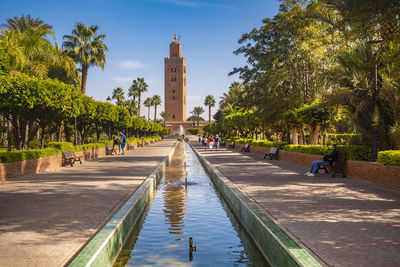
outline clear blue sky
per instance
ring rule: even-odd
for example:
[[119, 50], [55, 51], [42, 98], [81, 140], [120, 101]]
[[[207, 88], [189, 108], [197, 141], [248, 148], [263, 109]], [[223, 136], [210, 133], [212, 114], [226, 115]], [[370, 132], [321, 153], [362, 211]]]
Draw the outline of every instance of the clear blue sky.
[[[182, 52], [187, 61], [187, 115], [196, 106], [202, 106], [206, 95], [213, 94], [219, 103], [219, 97], [228, 90], [229, 85], [238, 78], [234, 76], [228, 77], [228, 73], [235, 67], [245, 65], [245, 59], [232, 53], [238, 46], [237, 41], [242, 35], [261, 25], [263, 18], [272, 17], [278, 12], [279, 0], [88, 0], [51, 1], [29, 0], [2, 0], [0, 12], [1, 23], [5, 23], [5, 18], [30, 14], [34, 18], [38, 17], [54, 27], [57, 43], [61, 45], [63, 35], [70, 34], [76, 22], [82, 22], [87, 25], [100, 25], [100, 32], [107, 35], [106, 43], [109, 49], [107, 53], [107, 62], [104, 71], [96, 67], [89, 69], [87, 88], [87, 94], [97, 100], [105, 100], [115, 87], [121, 87], [127, 92], [132, 80], [143, 76], [149, 85], [149, 91], [144, 97], [160, 94], [164, 100], [164, 57], [169, 56], [169, 44], [173, 39], [174, 32], [181, 36]], [[205, 113], [205, 118], [209, 115]]]

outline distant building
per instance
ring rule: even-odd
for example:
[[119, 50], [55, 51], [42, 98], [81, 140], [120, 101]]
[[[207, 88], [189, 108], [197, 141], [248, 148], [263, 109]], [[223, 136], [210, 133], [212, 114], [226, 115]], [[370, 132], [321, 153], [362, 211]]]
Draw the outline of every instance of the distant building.
[[[175, 33], [174, 39], [170, 44], [170, 51], [169, 56], [164, 59], [165, 70], [164, 91], [164, 98], [165, 110], [169, 115], [166, 121], [166, 127], [172, 130], [172, 134], [179, 134], [180, 125], [182, 125], [184, 129], [193, 128], [193, 121], [186, 121], [186, 112], [187, 114], [186, 105], [187, 88], [186, 79], [186, 59], [182, 55], [182, 48], [180, 43], [177, 39]], [[200, 128], [202, 128], [208, 123], [204, 121], [200, 121]]]

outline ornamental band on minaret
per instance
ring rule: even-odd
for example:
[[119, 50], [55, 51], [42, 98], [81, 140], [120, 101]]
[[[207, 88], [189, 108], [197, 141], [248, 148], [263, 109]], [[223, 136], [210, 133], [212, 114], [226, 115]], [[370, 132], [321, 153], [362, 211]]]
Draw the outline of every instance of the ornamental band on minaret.
[[168, 122], [186, 122], [186, 59], [182, 55], [181, 44], [177, 39], [175, 34], [173, 42], [170, 43], [170, 53], [169, 57], [165, 58], [165, 110], [169, 115], [167, 119]]

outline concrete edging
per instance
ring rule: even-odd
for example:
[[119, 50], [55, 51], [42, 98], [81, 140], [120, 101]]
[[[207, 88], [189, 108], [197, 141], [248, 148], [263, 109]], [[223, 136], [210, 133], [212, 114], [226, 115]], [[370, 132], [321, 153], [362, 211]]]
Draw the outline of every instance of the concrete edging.
[[259, 206], [248, 198], [245, 194], [240, 191], [234, 183], [220, 173], [218, 169], [214, 166], [206, 159], [188, 142], [193, 149], [198, 158], [205, 169], [209, 174], [212, 180], [246, 230], [270, 264], [274, 266], [321, 266], [321, 264], [315, 259], [271, 219], [268, 214], [263, 211]]
[[137, 223], [149, 201], [154, 197], [154, 193], [159, 182], [176, 148], [176, 143], [168, 156], [164, 158], [158, 166], [154, 170], [144, 181], [133, 194], [129, 199], [106, 224], [91, 240], [72, 261], [68, 266], [111, 266], [114, 262], [134, 226]]

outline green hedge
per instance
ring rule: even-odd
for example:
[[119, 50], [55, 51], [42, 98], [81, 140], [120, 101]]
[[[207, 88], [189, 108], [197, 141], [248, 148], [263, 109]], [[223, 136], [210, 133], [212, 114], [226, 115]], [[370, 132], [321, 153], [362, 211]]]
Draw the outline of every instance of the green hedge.
[[75, 146], [74, 146], [72, 150], [76, 152], [84, 151], [89, 150], [97, 149], [101, 148], [105, 148], [106, 146], [106, 144], [104, 143], [88, 143], [90, 144], [86, 144]]
[[[368, 147], [362, 146], [353, 145], [349, 146], [336, 146], [340, 156], [346, 156], [350, 160], [356, 160], [367, 161], [371, 159], [372, 155], [372, 149]], [[281, 149], [288, 151], [298, 152], [302, 153], [318, 155], [326, 155], [331, 153], [331, 147], [326, 146], [304, 145], [286, 145]]]
[[[112, 141], [103, 140], [98, 143], [93, 143], [75, 146], [69, 142], [53, 142], [49, 143], [45, 149], [37, 149], [23, 150], [7, 152], [0, 152], [0, 163], [8, 163], [15, 162], [32, 159], [36, 159], [44, 157], [59, 155], [64, 151], [68, 150], [72, 150], [76, 152], [104, 148], [108, 144], [112, 145]], [[154, 136], [154, 137], [132, 138], [127, 139], [129, 143], [136, 143], [142, 141], [158, 140], [162, 138], [158, 136]]]
[[43, 158], [41, 157], [55, 156], [60, 154], [60, 151], [53, 148], [44, 148], [46, 149], [41, 149], [23, 150], [7, 152], [1, 152], [0, 155], [0, 163], [8, 163], [21, 161], [25, 160]]
[[380, 151], [378, 154], [377, 162], [380, 163], [387, 165], [395, 165], [400, 166], [400, 150], [388, 150], [386, 151]]
[[360, 134], [328, 134], [327, 137], [327, 145], [337, 144], [338, 145], [358, 145], [362, 144], [362, 139]]
[[73, 150], [74, 145], [70, 142], [51, 142], [47, 144], [47, 147], [56, 149], [57, 150], [65, 151], [68, 150]]

